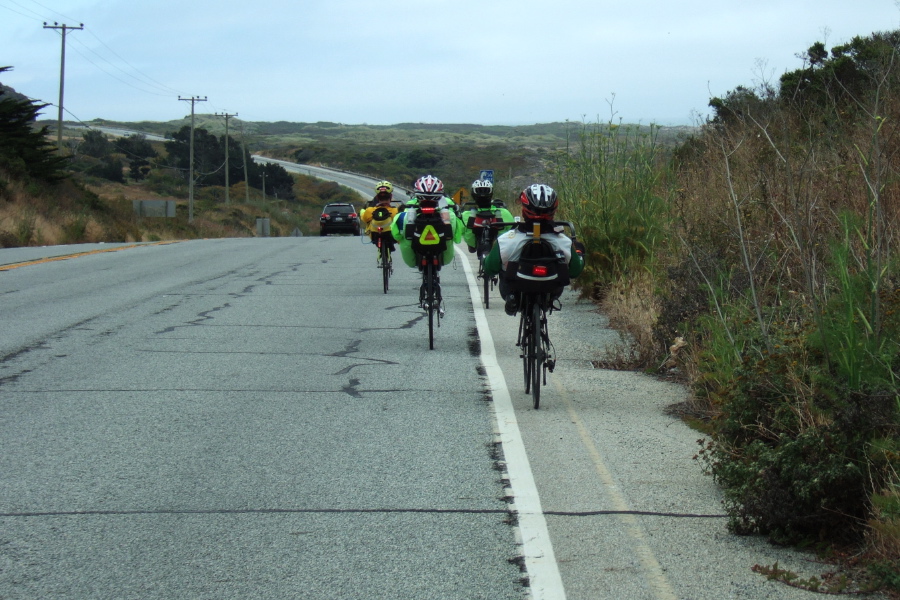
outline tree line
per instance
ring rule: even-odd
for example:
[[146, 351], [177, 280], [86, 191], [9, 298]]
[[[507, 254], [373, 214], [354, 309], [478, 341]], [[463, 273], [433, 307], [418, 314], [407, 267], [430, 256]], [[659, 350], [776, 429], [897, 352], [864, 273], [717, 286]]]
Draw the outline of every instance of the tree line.
[[[188, 183], [190, 175], [190, 155], [191, 127], [185, 126], [168, 136], [169, 140], [163, 143], [165, 155], [161, 156], [143, 134], [135, 134], [111, 140], [101, 131], [91, 130], [85, 132], [77, 149], [79, 153], [99, 159], [101, 163], [91, 168], [87, 173], [115, 181], [124, 182], [124, 171], [127, 167], [130, 178], [141, 181], [153, 170], [166, 170]], [[266, 194], [290, 201], [295, 199], [293, 191], [294, 180], [284, 168], [278, 165], [255, 163], [240, 143], [230, 136], [216, 136], [201, 128], [194, 128], [194, 183], [198, 186], [225, 186], [227, 181], [230, 186], [248, 180], [250, 187], [262, 190], [264, 185]], [[226, 147], [228, 156], [226, 165]]]

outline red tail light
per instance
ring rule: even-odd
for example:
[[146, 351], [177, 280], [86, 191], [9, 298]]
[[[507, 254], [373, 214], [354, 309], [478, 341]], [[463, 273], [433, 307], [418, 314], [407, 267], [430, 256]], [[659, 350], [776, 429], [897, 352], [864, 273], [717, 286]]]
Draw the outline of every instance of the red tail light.
[[534, 265], [532, 271], [532, 275], [539, 277], [544, 277], [548, 275], [548, 270], [546, 266], [540, 265]]
[[358, 217], [357, 213], [351, 213], [349, 216], [349, 218], [353, 219]]
[[421, 207], [421, 213], [424, 214], [429, 215], [434, 213], [436, 209], [433, 207]]
[[325, 219], [329, 219], [331, 217], [328, 214], [324, 213], [321, 216], [321, 218]]

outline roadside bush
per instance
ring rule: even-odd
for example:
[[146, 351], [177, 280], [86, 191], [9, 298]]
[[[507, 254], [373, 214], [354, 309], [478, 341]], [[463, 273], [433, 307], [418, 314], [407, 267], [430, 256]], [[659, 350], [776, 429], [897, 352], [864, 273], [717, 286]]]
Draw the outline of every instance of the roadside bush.
[[[683, 354], [695, 393], [712, 413], [711, 434], [698, 456], [723, 488], [733, 529], [741, 533], [762, 533], [781, 543], [860, 543], [867, 539], [877, 565], [900, 565], [900, 485], [897, 441], [900, 430], [900, 299], [897, 245], [900, 233], [898, 140], [900, 109], [891, 92], [900, 88], [896, 67], [898, 36], [876, 36], [834, 49], [832, 58], [817, 45], [810, 49], [808, 67], [782, 78], [781, 90], [762, 85], [758, 90], [741, 89], [712, 104], [717, 115], [677, 157], [677, 220], [684, 251], [662, 282], [670, 300], [662, 305], [660, 330], [686, 332], [690, 351]], [[693, 288], [707, 292], [706, 308], [691, 299]], [[677, 266], [692, 263], [697, 275], [693, 279]], [[703, 262], [711, 246], [716, 248], [713, 264]], [[852, 71], [852, 85], [837, 80]], [[896, 45], [885, 53], [885, 39]], [[866, 51], [869, 42], [878, 52]]]
[[101, 159], [101, 163], [88, 169], [87, 174], [120, 183], [125, 183], [123, 171], [123, 166], [121, 160], [110, 156], [106, 156]]
[[558, 155], [555, 175], [557, 191], [565, 201], [560, 203], [559, 218], [577, 223], [579, 236], [587, 248], [586, 268], [578, 283], [589, 294], [602, 294], [604, 289], [631, 271], [650, 268], [666, 241], [663, 236], [669, 213], [665, 182], [664, 153], [657, 142], [659, 127], [645, 128], [608, 124], [591, 127], [584, 125], [578, 137], [566, 151]]
[[[587, 292], [596, 297], [646, 286], [647, 279], [654, 281], [657, 313], [650, 338], [661, 365], [686, 377], [695, 396], [685, 413], [704, 420], [702, 428], [708, 435], [697, 457], [722, 488], [734, 532], [763, 534], [780, 543], [869, 544], [857, 551], [872, 558], [873, 576], [885, 585], [897, 585], [888, 574], [900, 561], [900, 236], [900, 33], [874, 35], [827, 51], [817, 45], [809, 49], [803, 69], [782, 78], [780, 89], [765, 82], [710, 100], [715, 116], [669, 157], [657, 148], [654, 129], [588, 128], [556, 161], [556, 185], [565, 200], [560, 217], [576, 222], [588, 249]], [[646, 318], [637, 307], [625, 331], [641, 332]]]

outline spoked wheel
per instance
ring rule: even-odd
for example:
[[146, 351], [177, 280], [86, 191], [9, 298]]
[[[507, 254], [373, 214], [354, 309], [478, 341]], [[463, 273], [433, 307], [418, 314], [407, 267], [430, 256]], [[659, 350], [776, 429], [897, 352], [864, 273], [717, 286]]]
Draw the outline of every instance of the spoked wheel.
[[483, 300], [485, 309], [489, 309], [490, 285], [491, 281], [491, 277], [484, 273], [483, 266], [481, 272], [483, 283]]
[[531, 389], [534, 409], [538, 409], [540, 405], [540, 397], [545, 355], [545, 351], [542, 345], [541, 336], [541, 318], [542, 314], [540, 304], [535, 302], [532, 307], [532, 315], [531, 319], [532, 323], [528, 344], [531, 349], [531, 374], [532, 378]]
[[484, 259], [483, 257], [479, 259], [479, 267], [478, 278], [482, 280], [483, 286], [483, 298], [484, 308], [487, 309], [489, 308], [489, 297], [490, 283], [491, 279], [490, 276], [486, 275], [483, 267]]
[[429, 344], [429, 349], [434, 349], [434, 321], [436, 309], [435, 304], [435, 292], [434, 285], [435, 267], [432, 260], [428, 259], [424, 271], [425, 287], [425, 299], [428, 316]]
[[392, 271], [391, 254], [389, 247], [381, 240], [379, 242], [382, 267], [383, 281], [383, 288], [385, 295], [388, 291], [389, 287], [389, 279]]
[[491, 250], [493, 243], [490, 228], [483, 232], [480, 240], [478, 249], [479, 267], [479, 275], [482, 279], [483, 289], [483, 301], [485, 309], [489, 309], [489, 302], [492, 278], [484, 273], [484, 261]]
[[523, 308], [520, 318], [520, 335], [523, 364], [524, 383], [525, 393], [530, 393], [532, 384], [533, 358], [533, 349], [531, 345], [532, 336], [531, 334], [532, 326], [530, 313]]

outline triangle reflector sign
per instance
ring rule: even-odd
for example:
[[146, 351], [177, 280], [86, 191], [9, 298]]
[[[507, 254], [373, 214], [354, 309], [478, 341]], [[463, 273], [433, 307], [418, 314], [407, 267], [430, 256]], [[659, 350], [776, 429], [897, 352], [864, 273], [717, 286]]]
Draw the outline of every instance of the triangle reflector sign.
[[440, 238], [435, 228], [431, 225], [427, 225], [422, 232], [420, 236], [419, 242], [424, 245], [434, 245], [440, 243]]

